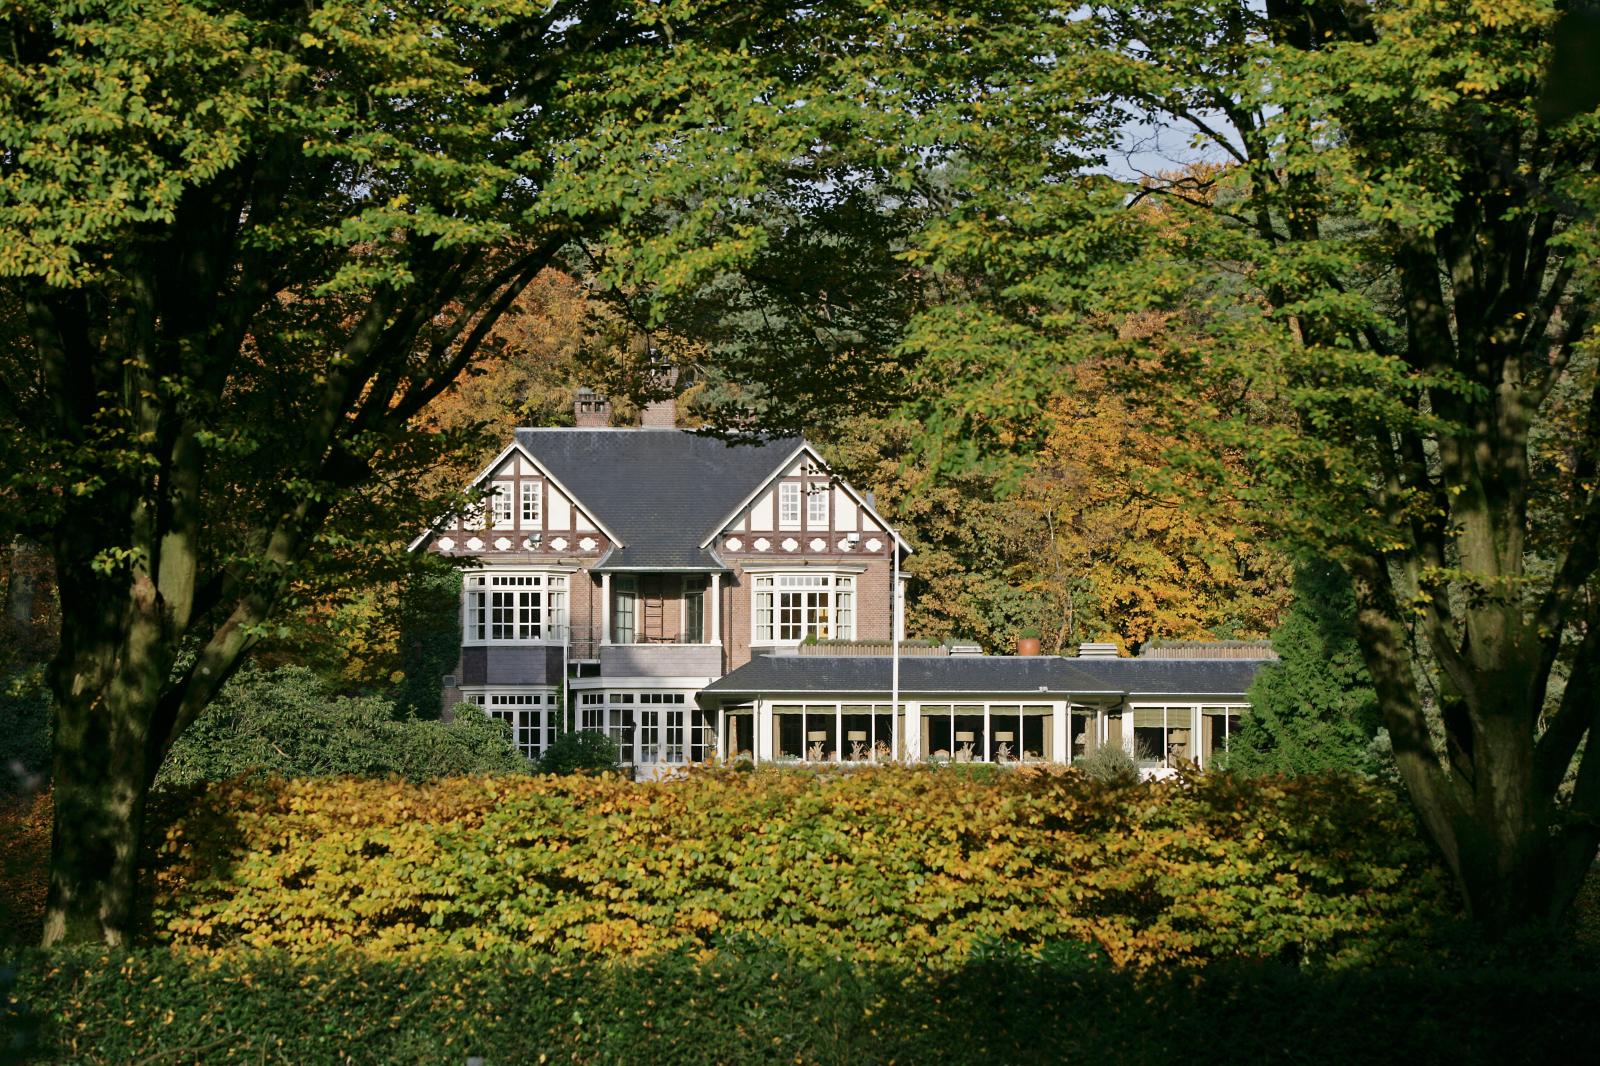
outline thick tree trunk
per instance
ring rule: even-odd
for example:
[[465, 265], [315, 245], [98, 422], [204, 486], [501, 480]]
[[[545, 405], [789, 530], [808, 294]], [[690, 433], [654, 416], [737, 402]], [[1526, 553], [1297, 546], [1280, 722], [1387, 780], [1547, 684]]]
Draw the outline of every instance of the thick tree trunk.
[[148, 790], [146, 727], [156, 697], [152, 691], [145, 700], [100, 692], [78, 698], [58, 699], [54, 757], [54, 818], [51, 870], [43, 938], [44, 945], [93, 942], [122, 947], [132, 940], [141, 842]]

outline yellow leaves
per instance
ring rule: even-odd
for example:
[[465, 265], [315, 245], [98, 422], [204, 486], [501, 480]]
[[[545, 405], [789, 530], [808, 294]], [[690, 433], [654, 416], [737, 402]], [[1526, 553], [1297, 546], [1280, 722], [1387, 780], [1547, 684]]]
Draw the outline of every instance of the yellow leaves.
[[[163, 851], [156, 872], [155, 911], [162, 938], [189, 951], [226, 952], [239, 945], [305, 953], [336, 945], [378, 954], [500, 950], [629, 958], [680, 950], [709, 951], [726, 936], [751, 937], [798, 952], [944, 965], [996, 940], [1030, 946], [1061, 939], [1094, 941], [1121, 965], [1145, 965], [1292, 948], [1336, 957], [1382, 941], [1357, 928], [1428, 912], [1434, 881], [1399, 876], [1406, 863], [1428, 869], [1417, 848], [1395, 850], [1405, 833], [1392, 804], [1345, 784], [1242, 785], [1208, 780], [1106, 793], [1074, 774], [1007, 775], [992, 783], [922, 770], [887, 769], [837, 780], [782, 773], [693, 775], [685, 781], [637, 785], [610, 779], [462, 779], [411, 786], [396, 782], [332, 781], [216, 786], [178, 830], [183, 848]], [[1321, 874], [1321, 825], [1345, 834], [1339, 878]], [[1253, 928], [1248, 943], [1229, 931]]]

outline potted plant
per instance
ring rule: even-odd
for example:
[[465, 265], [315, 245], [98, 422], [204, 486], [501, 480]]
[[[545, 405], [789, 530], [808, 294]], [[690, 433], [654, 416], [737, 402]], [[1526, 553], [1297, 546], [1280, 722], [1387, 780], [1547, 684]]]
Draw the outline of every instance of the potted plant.
[[1020, 630], [1017, 640], [1017, 656], [1036, 656], [1040, 654], [1040, 629], [1030, 626]]

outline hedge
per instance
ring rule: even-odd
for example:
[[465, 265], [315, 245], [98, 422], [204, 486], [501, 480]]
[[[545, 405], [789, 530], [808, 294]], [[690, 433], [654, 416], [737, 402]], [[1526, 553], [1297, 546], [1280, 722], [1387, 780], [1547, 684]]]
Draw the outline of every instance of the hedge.
[[1387, 794], [1344, 778], [1241, 781], [1220, 775], [1120, 788], [1101, 786], [1078, 774], [1009, 773], [990, 783], [934, 769], [882, 768], [829, 774], [706, 772], [673, 782], [634, 784], [616, 777], [465, 778], [420, 784], [353, 780], [227, 783], [184, 799], [155, 846], [151, 923], [158, 940], [212, 953], [244, 948], [316, 954], [329, 948], [440, 953], [512, 949], [561, 956], [631, 957], [710, 949], [742, 937], [811, 958], [954, 966], [993, 943], [1031, 950], [1058, 940], [1094, 944], [1115, 966], [1164, 966], [1233, 958], [1348, 963], [1378, 959], [1432, 935], [1453, 910], [1440, 875], [1418, 842], [1408, 814]]
[[205, 960], [156, 950], [118, 956], [81, 952], [29, 957], [6, 1003], [13, 1037], [31, 1043], [37, 1058], [86, 1063], [459, 1063], [480, 1055], [488, 1066], [528, 1063], [1123, 1063], [1433, 1062], [1502, 1064], [1570, 1061], [1595, 1040], [1600, 977], [1570, 970], [1326, 969], [1267, 964], [1221, 964], [1202, 971], [1119, 971], [1076, 955], [987, 955], [947, 970], [794, 958], [757, 949], [697, 958], [678, 952], [635, 963], [538, 959], [523, 954], [383, 959], [357, 954], [310, 957], [243, 953]]

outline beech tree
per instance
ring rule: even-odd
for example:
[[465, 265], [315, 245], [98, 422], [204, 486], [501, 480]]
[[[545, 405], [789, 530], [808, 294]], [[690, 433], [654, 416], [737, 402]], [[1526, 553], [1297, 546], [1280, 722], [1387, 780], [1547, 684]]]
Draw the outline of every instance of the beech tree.
[[[992, 281], [984, 298], [925, 319], [909, 337], [931, 380], [953, 381], [959, 366], [986, 384], [936, 394], [923, 419], [942, 448], [952, 429], [970, 425], [1000, 449], [1034, 442], [1044, 430], [994, 382], [1052, 383], [1051, 368], [1092, 351], [1105, 360], [1157, 360], [1137, 399], [1175, 410], [1172, 463], [1226, 481], [1233, 458], [1247, 457], [1250, 477], [1233, 483], [1282, 540], [1341, 563], [1354, 579], [1358, 638], [1411, 800], [1476, 918], [1491, 933], [1556, 922], [1565, 914], [1600, 844], [1600, 594], [1600, 386], [1593, 329], [1600, 113], [1538, 113], [1560, 3], [1550, 0], [1267, 0], [1121, 0], [1092, 4], [1042, 38], [1035, 55], [1061, 57], [1062, 91], [1101, 111], [1101, 128], [1127, 146], [1065, 180], [1040, 166], [1042, 131], [1018, 126], [1008, 148], [975, 158], [974, 196], [918, 252], [952, 270], [981, 263]], [[1131, 315], [1161, 316], [1162, 330], [1131, 336], [1118, 328]], [[1131, 141], [1160, 134], [1168, 163]], [[1210, 168], [1178, 167], [1198, 155]]]
[[416, 416], [476, 358], [502, 312], [575, 240], [606, 248], [604, 284], [673, 286], [728, 272], [775, 236], [740, 225], [738, 209], [776, 178], [845, 195], [858, 180], [900, 186], [938, 154], [937, 132], [911, 133], [908, 117], [937, 124], [937, 93], [902, 107], [913, 88], [963, 82], [963, 51], [946, 46], [981, 28], [990, 8], [814, 4], [629, 3], [600, 0], [326, 0], [289, 6], [246, 0], [19, 0], [0, 14], [0, 445], [4, 532], [34, 536], [54, 553], [62, 602], [61, 643], [50, 672], [55, 699], [55, 825], [45, 942], [128, 939], [147, 789], [170, 746], [231, 675], [282, 605], [286, 588], [316, 560], [360, 559], [359, 545], [430, 515], [415, 486], [450, 437], [419, 432]]

